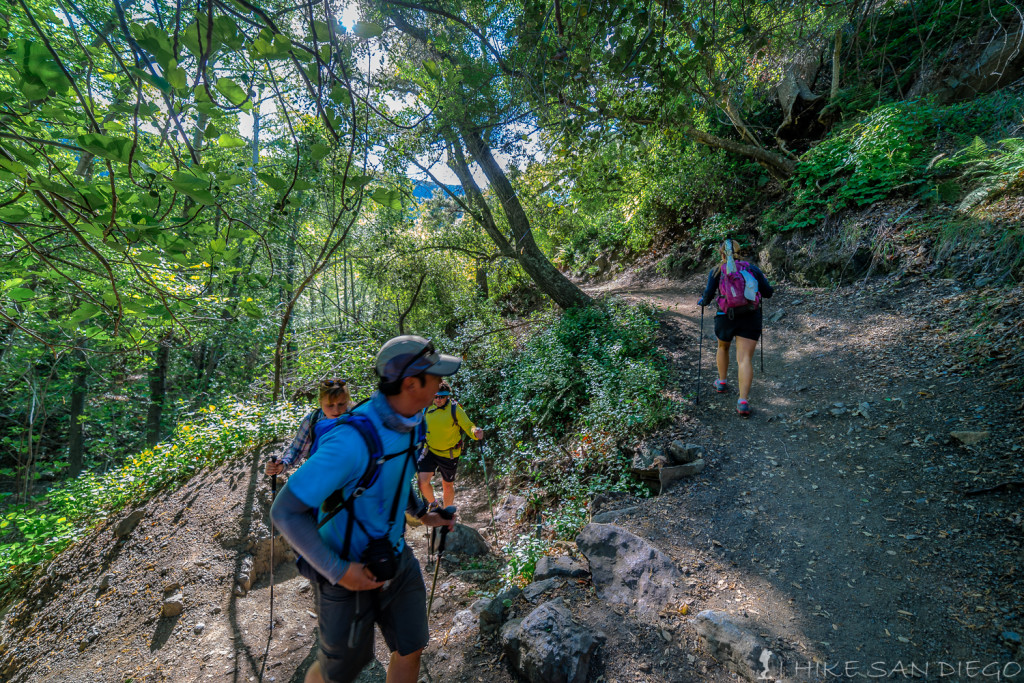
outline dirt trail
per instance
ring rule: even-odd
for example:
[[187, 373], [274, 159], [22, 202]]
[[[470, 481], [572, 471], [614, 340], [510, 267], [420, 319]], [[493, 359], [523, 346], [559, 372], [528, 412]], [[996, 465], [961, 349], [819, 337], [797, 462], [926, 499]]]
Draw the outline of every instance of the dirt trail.
[[[941, 332], [953, 317], [959, 289], [953, 281], [903, 282], [893, 279], [831, 291], [784, 286], [767, 302], [763, 374], [756, 354], [751, 418], [736, 415], [736, 367], [733, 349], [728, 394], [716, 395], [712, 309], [705, 312], [701, 403], [692, 410], [691, 440], [708, 447], [710, 465], [697, 480], [673, 489], [624, 525], [661, 543], [681, 565], [715, 564], [720, 578], [698, 595], [695, 607], [721, 609], [748, 616], [786, 661], [784, 674], [797, 680], [823, 680], [842, 675], [900, 678], [914, 665], [929, 680], [992, 680], [995, 670], [1024, 681], [1019, 635], [1024, 633], [1024, 589], [1020, 489], [966, 497], [968, 491], [1020, 478], [1021, 418], [1014, 410], [1021, 401], [982, 377], [961, 377], [955, 352], [941, 347]], [[681, 393], [694, 393], [703, 275], [688, 280], [635, 287], [606, 286], [601, 290], [644, 301], [663, 311], [667, 350], [673, 359]], [[953, 431], [989, 431], [988, 439], [967, 448], [949, 436]], [[676, 518], [674, 528], [665, 529], [665, 515]]]

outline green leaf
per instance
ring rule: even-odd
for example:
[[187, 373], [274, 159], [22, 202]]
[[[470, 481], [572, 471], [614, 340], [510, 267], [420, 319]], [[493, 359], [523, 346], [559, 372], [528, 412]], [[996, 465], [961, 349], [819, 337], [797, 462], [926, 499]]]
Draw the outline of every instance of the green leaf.
[[319, 20], [314, 20], [313, 25], [314, 33], [317, 41], [322, 42], [328, 42], [330, 39], [330, 29], [327, 23]]
[[103, 310], [98, 306], [89, 302], [85, 302], [80, 305], [78, 309], [69, 316], [68, 320], [70, 323], [77, 324], [95, 316]]
[[11, 173], [20, 177], [25, 177], [27, 174], [27, 169], [20, 163], [7, 159], [6, 157], [0, 156], [0, 168], [8, 171]]
[[441, 71], [437, 64], [434, 60], [427, 59], [423, 61], [423, 65], [429, 76], [437, 81], [441, 80]]
[[77, 142], [81, 147], [97, 156], [124, 163], [128, 162], [133, 140], [127, 138], [115, 137], [101, 134], [89, 133], [78, 137]]
[[360, 189], [364, 187], [373, 180], [372, 176], [355, 175], [353, 176], [349, 176], [346, 182], [347, 186], [354, 189]]
[[377, 188], [370, 196], [374, 201], [384, 207], [398, 210], [402, 209], [401, 194], [398, 190], [390, 190], [383, 188]]
[[164, 77], [152, 74], [139, 68], [133, 67], [128, 67], [128, 71], [144, 81], [156, 87], [166, 94], [170, 93], [172, 89], [170, 84]]
[[245, 147], [248, 143], [242, 138], [225, 134], [221, 134], [218, 139], [218, 146], [225, 148], [232, 148]]
[[164, 74], [170, 86], [176, 89], [180, 89], [187, 88], [188, 84], [186, 71], [178, 66], [175, 60], [171, 60]]
[[315, 143], [311, 145], [311, 155], [314, 161], [318, 161], [325, 157], [329, 153], [329, 148], [327, 145], [320, 143]]
[[274, 190], [281, 191], [285, 190], [290, 184], [290, 183], [268, 172], [261, 172], [256, 175]]
[[248, 100], [248, 93], [232, 80], [225, 77], [218, 79], [215, 85], [217, 90], [223, 94], [233, 105], [240, 106]]
[[199, 204], [210, 205], [214, 204], [215, 200], [209, 190], [209, 181], [202, 179], [191, 173], [183, 171], [179, 171], [174, 174], [172, 179], [168, 184], [175, 190], [185, 194], [193, 199]]
[[330, 98], [334, 103], [348, 107], [351, 105], [352, 100], [351, 95], [348, 89], [340, 85], [336, 85], [331, 91]]
[[383, 33], [383, 28], [375, 23], [359, 21], [353, 26], [353, 33], [358, 37], [362, 39], [368, 39], [377, 37]]
[[43, 88], [43, 90], [50, 89], [63, 93], [69, 88], [70, 84], [59, 64], [54, 60], [46, 46], [41, 42], [19, 39], [9, 52], [20, 69], [23, 83]]
[[15, 301], [26, 301], [35, 297], [35, 292], [30, 289], [18, 287], [12, 289], [8, 292], [8, 296]]

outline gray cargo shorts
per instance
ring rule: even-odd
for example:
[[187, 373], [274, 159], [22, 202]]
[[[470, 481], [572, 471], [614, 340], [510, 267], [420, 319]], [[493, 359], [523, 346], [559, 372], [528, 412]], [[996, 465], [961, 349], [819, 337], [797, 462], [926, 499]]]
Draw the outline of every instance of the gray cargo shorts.
[[319, 632], [318, 660], [325, 683], [348, 683], [354, 680], [368, 663], [374, 658], [374, 622], [379, 626], [389, 650], [405, 656], [424, 648], [429, 641], [426, 608], [426, 589], [419, 563], [407, 543], [400, 557], [398, 574], [382, 588], [370, 591], [351, 591], [322, 579], [314, 583]]

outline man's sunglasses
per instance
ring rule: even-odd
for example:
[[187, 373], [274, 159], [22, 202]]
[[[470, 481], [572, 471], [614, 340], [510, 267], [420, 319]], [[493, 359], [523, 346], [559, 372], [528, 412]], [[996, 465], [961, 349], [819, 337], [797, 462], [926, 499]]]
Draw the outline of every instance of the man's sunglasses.
[[321, 382], [321, 386], [324, 388], [330, 388], [337, 387], [342, 388], [347, 385], [347, 381], [343, 379], [329, 379]]
[[429, 356], [436, 356], [436, 351], [432, 342], [429, 342], [407, 362], [399, 373], [396, 381], [403, 379], [407, 370], [421, 358]]

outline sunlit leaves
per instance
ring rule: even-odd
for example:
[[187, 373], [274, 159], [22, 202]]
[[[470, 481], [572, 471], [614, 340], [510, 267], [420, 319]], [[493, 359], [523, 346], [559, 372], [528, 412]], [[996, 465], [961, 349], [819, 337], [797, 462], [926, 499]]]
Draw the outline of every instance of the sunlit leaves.
[[41, 42], [24, 39], [19, 39], [14, 42], [9, 52], [20, 71], [21, 78], [18, 86], [28, 99], [43, 99], [51, 89], [58, 92], [65, 92], [70, 84], [60, 66], [47, 49]]
[[217, 80], [216, 85], [216, 89], [230, 101], [232, 105], [238, 106], [245, 110], [251, 109], [252, 103], [248, 99], [248, 93], [230, 78], [222, 77]]
[[169, 185], [175, 190], [185, 194], [200, 204], [211, 205], [215, 203], [215, 199], [209, 189], [210, 184], [209, 179], [199, 176], [192, 172], [186, 171], [179, 171], [174, 173]]
[[370, 196], [372, 200], [383, 207], [398, 210], [402, 209], [402, 195], [400, 191], [383, 188], [376, 188]]
[[370, 39], [380, 36], [383, 32], [383, 28], [377, 24], [371, 22], [357, 21], [353, 27], [353, 33], [361, 39]]
[[124, 163], [128, 163], [133, 141], [127, 138], [117, 137], [100, 134], [90, 133], [79, 136], [77, 143], [84, 149], [98, 156]]

